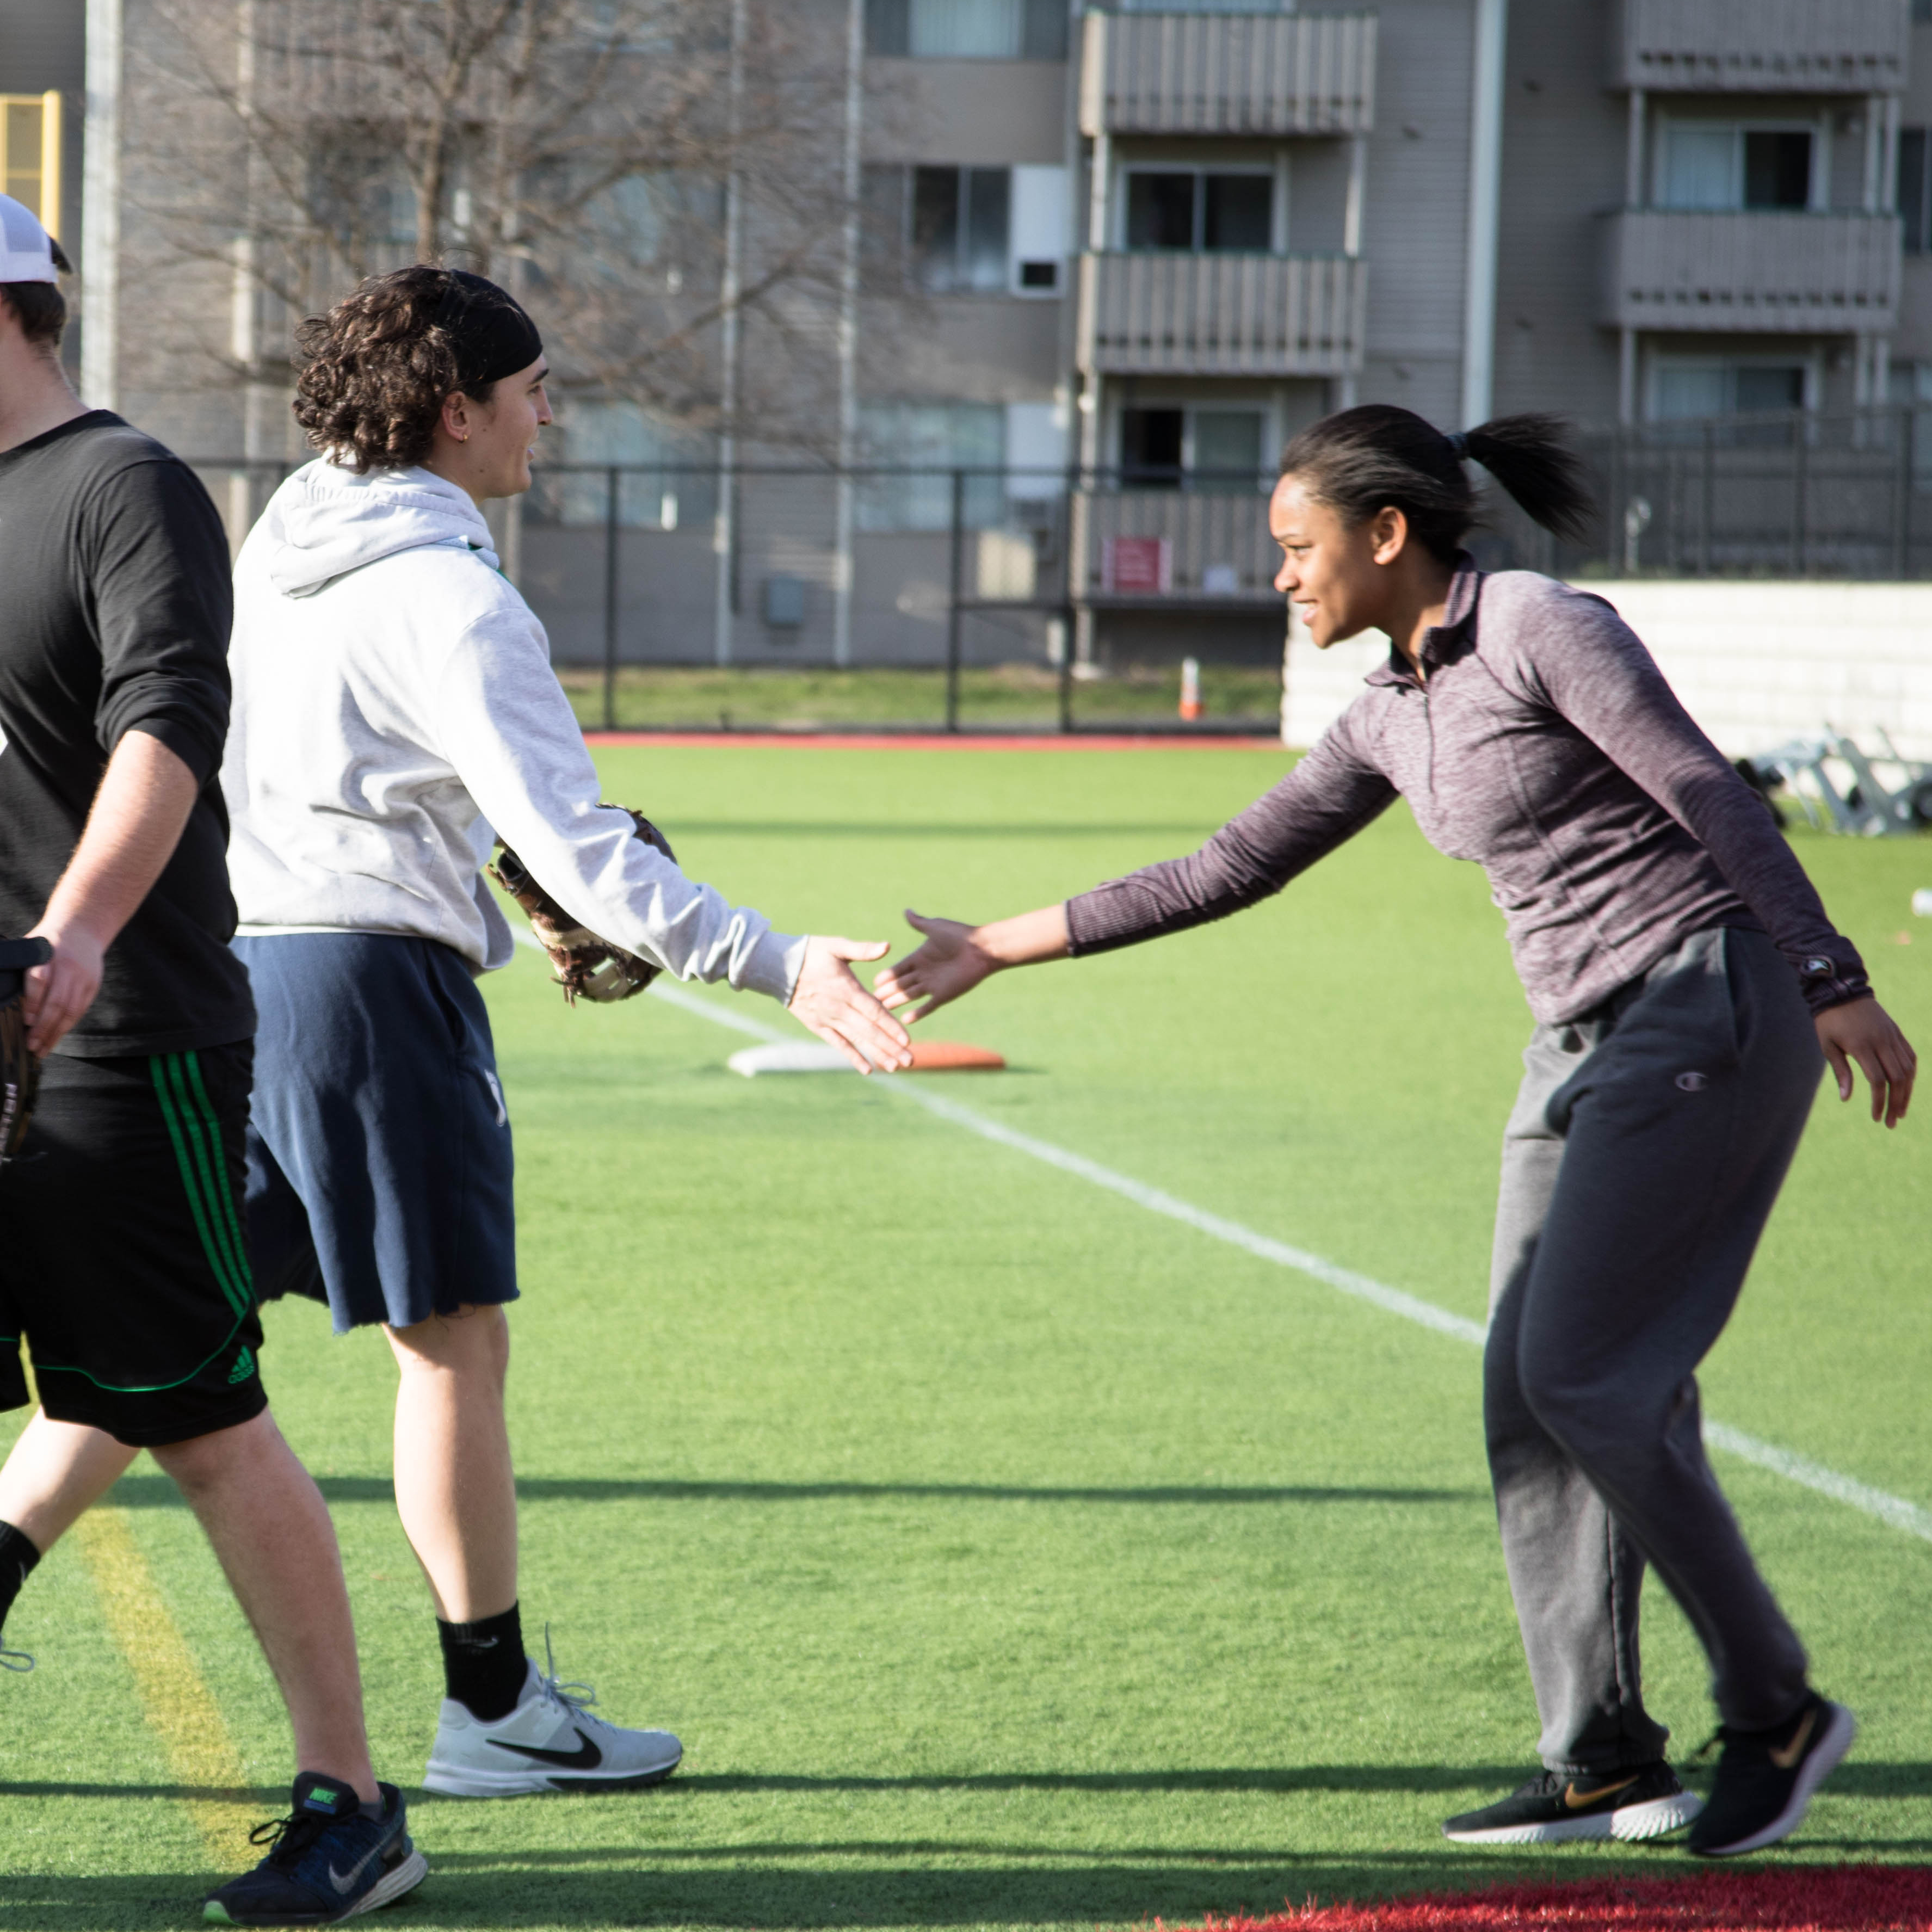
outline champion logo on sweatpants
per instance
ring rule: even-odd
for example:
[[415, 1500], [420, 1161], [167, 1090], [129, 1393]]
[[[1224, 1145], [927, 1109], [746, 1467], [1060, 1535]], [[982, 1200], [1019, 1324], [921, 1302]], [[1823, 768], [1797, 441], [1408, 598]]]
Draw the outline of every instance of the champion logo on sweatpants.
[[1675, 1077], [1675, 1084], [1678, 1088], [1686, 1093], [1694, 1093], [1703, 1090], [1708, 1084], [1708, 1077], [1703, 1072], [1693, 1070], [1681, 1072]]

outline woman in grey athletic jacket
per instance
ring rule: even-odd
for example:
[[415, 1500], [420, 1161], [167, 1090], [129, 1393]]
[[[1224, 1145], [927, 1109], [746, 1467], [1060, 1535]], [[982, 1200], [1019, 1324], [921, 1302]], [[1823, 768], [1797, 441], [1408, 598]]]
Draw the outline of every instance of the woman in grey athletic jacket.
[[[1544, 527], [1574, 530], [1588, 507], [1577, 469], [1550, 418], [1517, 416], [1450, 437], [1402, 409], [1370, 406], [1324, 419], [1288, 446], [1270, 515], [1286, 558], [1276, 585], [1294, 601], [1318, 647], [1376, 628], [1394, 643], [1364, 693], [1288, 777], [1190, 856], [1156, 864], [1054, 907], [981, 927], [908, 914], [926, 943], [879, 976], [880, 997], [921, 1018], [1004, 967], [1108, 950], [1228, 915], [1274, 893], [1402, 796], [1438, 849], [1485, 866], [1536, 1024], [1504, 1145], [1485, 1366], [1485, 1424], [1504, 1551], [1539, 1707], [1544, 1771], [1507, 1798], [1444, 1824], [1459, 1842], [1658, 1836], [1691, 1822], [1691, 1849], [1713, 1856], [1751, 1851], [1787, 1835], [1852, 1739], [1852, 1715], [1810, 1688], [1804, 1650], [1757, 1572], [1703, 1453], [1695, 1370], [1726, 1322], [1809, 1112], [1824, 1053], [1849, 1100], [1855, 1062], [1870, 1081], [1874, 1120], [1904, 1117], [1916, 1059], [1760, 802], [1681, 708], [1641, 643], [1604, 601], [1532, 572], [1484, 574], [1460, 546], [1476, 508], [1464, 460], [1475, 459]], [[1635, 1614], [1646, 1564], [1660, 1571], [1709, 1653], [1725, 1747], [1707, 1805], [1679, 1786], [1641, 1696]]]

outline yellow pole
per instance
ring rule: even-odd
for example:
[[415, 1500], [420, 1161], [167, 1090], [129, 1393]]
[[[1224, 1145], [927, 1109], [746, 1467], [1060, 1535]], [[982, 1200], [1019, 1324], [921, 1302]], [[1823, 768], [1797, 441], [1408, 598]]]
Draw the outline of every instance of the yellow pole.
[[50, 234], [58, 238], [62, 222], [62, 96], [58, 90], [49, 90], [42, 95], [40, 220]]

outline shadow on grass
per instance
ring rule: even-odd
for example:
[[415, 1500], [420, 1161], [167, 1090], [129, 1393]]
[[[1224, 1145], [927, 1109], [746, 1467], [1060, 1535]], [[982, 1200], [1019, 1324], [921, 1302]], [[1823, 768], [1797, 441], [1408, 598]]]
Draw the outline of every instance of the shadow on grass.
[[[1213, 1793], [1456, 1794], [1511, 1786], [1520, 1781], [1525, 1766], [1516, 1765], [1342, 1765], [1103, 1772], [1002, 1772], [892, 1774], [684, 1772], [649, 1793], [586, 1793], [582, 1802], [620, 1796], [627, 1802], [699, 1804], [706, 1798], [766, 1793], [1001, 1793], [1028, 1792], [1132, 1796]], [[278, 1808], [286, 1802], [286, 1786], [229, 1788], [156, 1783], [16, 1780], [0, 1780], [0, 1798], [234, 1802]], [[1932, 1762], [1856, 1762], [1841, 1766], [1824, 1788], [1826, 1796], [1868, 1799], [1932, 1797]], [[838, 1848], [776, 1842], [767, 1846], [662, 1851], [666, 1857], [818, 1855]], [[412, 1810], [424, 1811], [447, 1804], [470, 1810], [473, 1804], [410, 1789]], [[949, 1844], [928, 1846], [898, 1843], [897, 1850], [968, 1850], [984, 1854], [1022, 1849]], [[1847, 1840], [1844, 1849], [1879, 1849], [1882, 1841]], [[567, 1804], [580, 1801], [574, 1793], [536, 1801]], [[1203, 1852], [1173, 1856], [1211, 1857], [1248, 1855]], [[1882, 1846], [1916, 1846], [1919, 1841], [1886, 1840]], [[1040, 1847], [1037, 1856], [1060, 1857], [1064, 1852]], [[872, 1844], [866, 1851], [883, 1854], [893, 1847]]]
[[[522, 1478], [516, 1483], [519, 1498], [526, 1502], [656, 1500], [781, 1502], [908, 1498], [943, 1501], [1100, 1504], [1131, 1505], [1369, 1504], [1488, 1502], [1488, 1492], [1474, 1489], [1354, 1486], [1198, 1486], [1090, 1487], [932, 1483], [800, 1482]], [[109, 1493], [108, 1502], [127, 1508], [183, 1507], [172, 1480], [157, 1473], [121, 1478]], [[332, 1503], [394, 1502], [392, 1480], [382, 1477], [323, 1476], [316, 1479], [323, 1496]]]

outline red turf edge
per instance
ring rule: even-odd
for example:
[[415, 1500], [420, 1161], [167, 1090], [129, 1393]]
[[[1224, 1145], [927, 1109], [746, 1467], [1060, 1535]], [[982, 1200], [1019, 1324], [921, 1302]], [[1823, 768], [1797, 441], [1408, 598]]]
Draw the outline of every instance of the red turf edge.
[[1200, 1927], [1160, 1927], [1162, 1932], [1921, 1932], [1932, 1924], [1932, 1868], [1868, 1864], [1827, 1868], [1780, 1868], [1720, 1873], [1676, 1880], [1601, 1880], [1565, 1885], [1510, 1886], [1464, 1894], [1439, 1894], [1383, 1902], [1306, 1907], [1258, 1919], [1206, 1918]]

